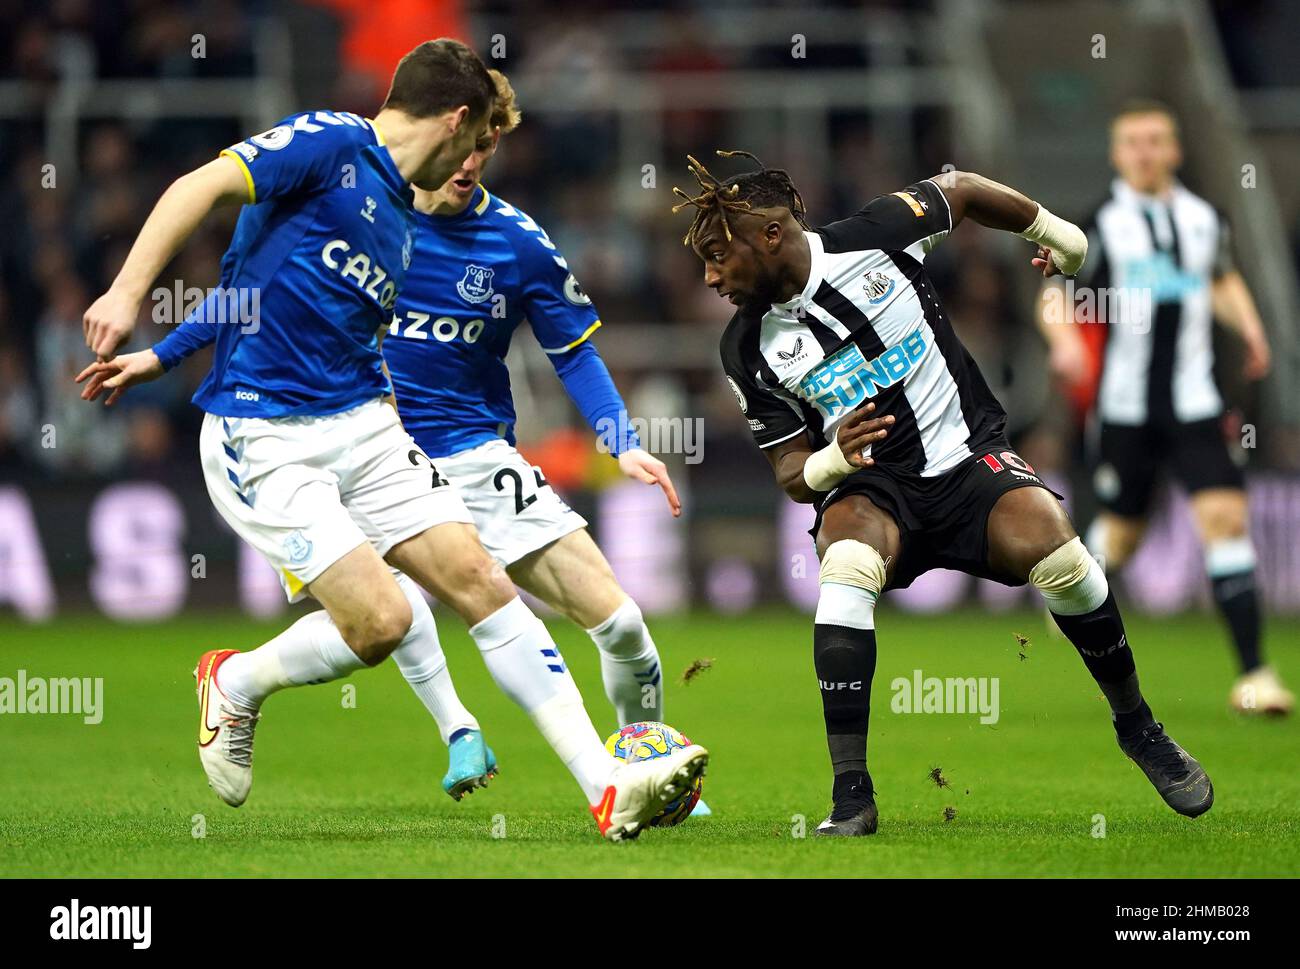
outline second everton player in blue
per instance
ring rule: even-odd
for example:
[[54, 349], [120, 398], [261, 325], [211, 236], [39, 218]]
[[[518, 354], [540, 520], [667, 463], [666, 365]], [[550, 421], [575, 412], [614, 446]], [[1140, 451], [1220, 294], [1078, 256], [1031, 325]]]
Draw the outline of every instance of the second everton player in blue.
[[586, 530], [586, 522], [562, 500], [514, 446], [516, 417], [505, 358], [515, 334], [526, 321], [573, 401], [628, 477], [662, 487], [673, 515], [680, 514], [680, 503], [664, 464], [643, 449], [627, 418], [626, 408], [591, 338], [602, 324], [594, 307], [548, 234], [524, 212], [489, 192], [480, 182], [499, 141], [521, 118], [507, 78], [493, 70], [498, 100], [492, 126], [449, 182], [436, 192], [416, 191], [417, 254], [383, 349], [404, 425], [461, 493], [472, 514], [484, 546], [519, 585], [586, 630], [600, 651], [603, 682], [621, 724], [664, 716], [658, 653], [637, 605], [619, 586], [609, 565]]

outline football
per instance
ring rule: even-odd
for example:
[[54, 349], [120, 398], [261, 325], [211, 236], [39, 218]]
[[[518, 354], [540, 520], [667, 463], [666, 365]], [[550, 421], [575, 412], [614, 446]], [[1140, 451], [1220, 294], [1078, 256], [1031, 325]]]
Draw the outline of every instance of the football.
[[[674, 727], [660, 722], [645, 721], [626, 725], [606, 739], [606, 748], [612, 756], [627, 763], [666, 756], [673, 751], [690, 745], [692, 741]], [[702, 791], [702, 778], [697, 777], [688, 791], [668, 804], [649, 822], [651, 826], [664, 827], [677, 825], [687, 818], [699, 802]]]

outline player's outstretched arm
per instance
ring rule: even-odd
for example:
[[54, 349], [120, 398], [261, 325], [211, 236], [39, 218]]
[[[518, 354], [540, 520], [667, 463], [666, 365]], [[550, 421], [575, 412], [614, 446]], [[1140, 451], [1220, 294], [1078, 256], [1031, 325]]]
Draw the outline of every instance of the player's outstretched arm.
[[109, 290], [97, 299], [84, 314], [83, 328], [87, 346], [102, 360], [111, 357], [130, 337], [141, 305], [152, 283], [211, 211], [219, 205], [241, 203], [248, 200], [247, 182], [237, 163], [226, 157], [220, 157], [174, 181], [158, 201], [137, 237], [121, 269]]
[[1014, 189], [973, 173], [954, 171], [937, 175], [931, 180], [940, 187], [949, 204], [954, 228], [964, 217], [991, 228], [1015, 233], [1040, 246], [1031, 263], [1047, 277], [1056, 274], [1075, 275], [1082, 266], [1087, 252], [1087, 237], [1079, 227], [1050, 213], [1047, 209]]
[[[681, 502], [665, 464], [645, 450], [627, 418], [627, 408], [595, 346], [585, 338], [580, 344], [560, 353], [549, 352], [549, 358], [567, 393], [592, 428], [616, 457], [621, 472], [634, 480], [660, 487], [674, 517], [681, 515]], [[547, 319], [539, 311], [538, 319]]]
[[870, 402], [854, 411], [837, 429], [836, 440], [819, 451], [813, 451], [804, 437], [795, 438], [763, 451], [774, 469], [778, 483], [791, 499], [799, 503], [813, 503], [818, 495], [827, 492], [854, 471], [874, 465], [874, 458], [863, 454], [864, 449], [884, 439], [895, 418], [891, 414], [874, 418], [875, 404]]
[[1245, 343], [1246, 355], [1244, 366], [1244, 376], [1251, 380], [1258, 380], [1266, 376], [1271, 367], [1271, 352], [1265, 331], [1254, 300], [1240, 272], [1232, 270], [1216, 277], [1211, 284], [1211, 296], [1214, 318], [1236, 332]]

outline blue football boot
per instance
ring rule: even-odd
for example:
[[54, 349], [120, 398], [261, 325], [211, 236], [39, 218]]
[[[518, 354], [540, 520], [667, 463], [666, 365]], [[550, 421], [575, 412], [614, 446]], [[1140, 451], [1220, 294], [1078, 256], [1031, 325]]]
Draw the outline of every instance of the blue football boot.
[[493, 750], [485, 744], [481, 730], [463, 729], [455, 733], [449, 740], [449, 769], [442, 782], [443, 790], [455, 800], [459, 801], [465, 795], [478, 788], [486, 787], [488, 783], [498, 772], [498, 766]]

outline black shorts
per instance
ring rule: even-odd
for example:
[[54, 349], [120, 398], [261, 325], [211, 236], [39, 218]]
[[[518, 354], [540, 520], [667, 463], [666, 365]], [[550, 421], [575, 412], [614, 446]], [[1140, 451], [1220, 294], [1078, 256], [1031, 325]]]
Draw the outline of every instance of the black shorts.
[[998, 499], [1006, 492], [1025, 486], [1043, 487], [1060, 500], [1062, 496], [1046, 488], [1033, 469], [1011, 449], [1006, 440], [983, 446], [959, 466], [943, 474], [929, 478], [877, 464], [850, 474], [821, 501], [811, 533], [816, 539], [826, 508], [852, 495], [863, 495], [894, 519], [900, 531], [900, 552], [888, 589], [906, 588], [919, 576], [934, 568], [947, 568], [1010, 585], [1024, 585], [1024, 581], [991, 572], [988, 563], [987, 519]]
[[1220, 420], [1213, 418], [1189, 423], [1163, 422], [1132, 426], [1101, 423], [1092, 484], [1099, 501], [1109, 512], [1126, 517], [1139, 517], [1147, 514], [1160, 471], [1166, 464], [1189, 492], [1212, 488], [1241, 488], [1245, 486], [1242, 471], [1231, 458]]

